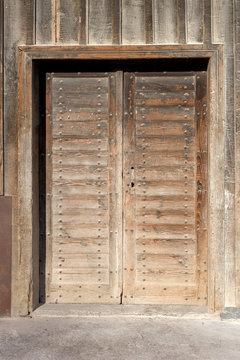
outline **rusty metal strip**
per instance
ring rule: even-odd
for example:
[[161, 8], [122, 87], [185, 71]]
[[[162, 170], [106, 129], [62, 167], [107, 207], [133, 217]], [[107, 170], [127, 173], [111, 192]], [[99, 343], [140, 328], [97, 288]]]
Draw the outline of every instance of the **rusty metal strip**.
[[0, 199], [0, 316], [11, 316], [11, 259], [12, 221], [12, 197], [1, 196]]

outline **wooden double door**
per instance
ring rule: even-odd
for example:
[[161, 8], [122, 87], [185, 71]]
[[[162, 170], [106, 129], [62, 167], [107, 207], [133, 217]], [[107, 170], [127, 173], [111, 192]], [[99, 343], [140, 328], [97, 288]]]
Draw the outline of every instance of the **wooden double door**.
[[172, 73], [133, 73], [117, 71], [108, 73], [65, 73], [47, 74], [46, 84], [46, 224], [47, 249], [46, 254], [46, 290], [47, 302], [53, 303], [156, 304], [190, 304], [205, 305], [207, 301], [207, 131], [206, 72]]

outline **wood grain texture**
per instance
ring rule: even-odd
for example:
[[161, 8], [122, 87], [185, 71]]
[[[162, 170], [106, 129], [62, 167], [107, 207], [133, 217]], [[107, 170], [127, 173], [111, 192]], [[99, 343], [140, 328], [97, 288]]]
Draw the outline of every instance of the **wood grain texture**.
[[[198, 304], [207, 304], [207, 158], [206, 99], [206, 73], [193, 75], [169, 74], [131, 74], [125, 74], [125, 90], [124, 157], [124, 182], [125, 186], [124, 207], [124, 230], [123, 303], [165, 303], [166, 297], [171, 304], [179, 303]], [[172, 90], [176, 98], [175, 103], [168, 106], [167, 127], [163, 127], [166, 117], [166, 109], [162, 97], [168, 99]], [[170, 151], [167, 145], [176, 138], [183, 140], [181, 149]], [[189, 90], [194, 93], [196, 107], [188, 107]], [[156, 101], [156, 96], [160, 99], [152, 109], [151, 103], [145, 101], [145, 96]], [[183, 105], [177, 102], [179, 95], [176, 89], [186, 97]], [[153, 120], [152, 114], [153, 108], [156, 112]], [[169, 206], [174, 197], [175, 201]]]
[[[119, 106], [116, 101], [121, 87], [121, 79], [118, 74], [86, 73], [81, 75], [61, 74], [55, 75], [47, 74], [47, 164], [46, 168], [47, 176], [46, 188], [47, 198], [47, 282], [47, 302], [116, 303], [120, 303], [121, 281], [121, 257], [119, 251], [121, 238], [119, 234], [121, 223], [121, 204], [119, 204], [121, 193], [116, 185], [121, 186], [119, 177], [121, 172], [121, 147]], [[64, 293], [64, 286], [73, 284], [73, 288]], [[74, 288], [78, 284], [78, 295], [75, 301]], [[93, 292], [82, 290], [82, 286], [87, 289], [91, 288]], [[76, 165], [82, 172], [76, 172]], [[92, 141], [97, 144], [93, 148]], [[68, 297], [72, 292], [72, 299]]]
[[225, 97], [225, 107], [224, 111], [225, 119], [225, 177], [224, 181], [225, 193], [225, 220], [224, 224], [225, 238], [225, 306], [235, 306], [236, 300], [236, 274], [235, 251], [235, 167], [235, 127], [234, 104], [234, 71], [233, 32], [233, 2], [217, 1], [213, 1], [213, 11], [214, 15], [213, 20], [213, 42], [220, 42], [224, 44], [224, 53], [225, 57], [224, 62]]
[[186, 39], [188, 44], [197, 43], [202, 43], [203, 41], [203, 22], [204, 18], [203, 13], [204, 4], [202, 0], [187, 0], [186, 3]]
[[4, 166], [3, 161], [3, 90], [4, 92], [3, 83], [3, 46], [4, 48], [3, 26], [4, 22], [3, 21], [3, 15], [4, 11], [3, 2], [1, 2], [0, 7], [0, 18], [1, 22], [0, 29], [0, 196], [3, 195], [3, 190], [4, 192], [3, 185], [3, 170]]
[[182, 44], [186, 43], [186, 4], [185, 0], [177, 0], [178, 12], [178, 41], [181, 45]]
[[12, 297], [12, 314], [22, 314], [26, 315], [28, 312], [28, 295], [30, 279], [24, 275], [25, 270], [23, 266], [20, 271], [18, 264], [21, 263], [21, 243], [18, 239], [18, 203], [17, 199], [18, 181], [18, 127], [16, 126], [18, 117], [18, 102], [17, 79], [21, 81], [17, 76], [17, 44], [25, 44], [27, 37], [30, 38], [26, 33], [27, 26], [27, 18], [26, 1], [22, 0], [18, 1], [4, 1], [4, 92], [4, 187], [6, 196], [12, 196], [13, 208], [13, 228], [12, 249], [13, 253], [12, 266], [12, 286], [13, 290]]
[[[56, 0], [56, 9], [55, 7], [56, 15], [56, 42], [64, 44], [78, 44], [80, 41], [80, 6], [83, 4], [77, 0]], [[84, 21], [84, 16], [83, 19]]]
[[204, 15], [203, 34], [203, 42], [207, 44], [211, 44], [212, 42], [212, 15], [213, 17], [212, 8], [212, 1], [210, 0], [204, 0], [203, 4], [204, 6]]
[[0, 264], [1, 262], [0, 271], [0, 291], [1, 295], [0, 298], [0, 317], [5, 316], [11, 316], [11, 272], [12, 258], [11, 254], [12, 246], [12, 201], [11, 197], [0, 196]]
[[122, 44], [145, 44], [145, 26], [144, 22], [145, 16], [145, 0], [122, 0]]
[[[240, 39], [240, 2], [235, 0], [235, 30], [234, 28], [235, 34], [235, 105], [236, 127], [236, 187], [235, 210], [235, 214], [236, 218], [240, 210], [240, 175], [239, 177], [240, 171]], [[240, 307], [240, 256], [237, 256], [236, 261], [236, 280], [237, 284], [236, 293], [236, 306]], [[240, 245], [239, 241], [240, 231], [240, 225], [239, 221], [236, 221], [236, 254], [240, 254]]]
[[53, 36], [55, 36], [55, 30], [53, 35], [53, 23], [55, 22], [55, 18], [52, 17], [56, 15], [54, 14], [53, 13], [53, 8], [52, 1], [46, 0], [37, 0], [36, 3], [36, 43], [39, 44], [51, 44], [53, 39]]
[[177, 0], [161, 0], [163, 1], [153, 0], [153, 4], [154, 36], [154, 44], [173, 44], [178, 43], [178, 27], [177, 4]]
[[113, 25], [112, 10], [111, 1], [103, 0], [89, 0], [88, 17], [88, 23], [89, 29], [88, 27], [89, 36], [88, 40], [89, 44], [112, 44], [112, 34], [113, 30], [112, 25]]

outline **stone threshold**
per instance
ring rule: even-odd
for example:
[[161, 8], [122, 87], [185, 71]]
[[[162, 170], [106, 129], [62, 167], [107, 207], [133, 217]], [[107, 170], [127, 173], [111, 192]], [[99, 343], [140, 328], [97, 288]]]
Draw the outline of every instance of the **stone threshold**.
[[107, 317], [118, 317], [116, 318], [124, 317], [153, 318], [164, 318], [168, 317], [173, 318], [216, 320], [220, 320], [219, 314], [208, 313], [208, 308], [206, 307], [191, 306], [169, 305], [116, 305], [91, 304], [43, 304], [29, 315], [34, 318], [51, 317], [82, 317], [86, 318]]

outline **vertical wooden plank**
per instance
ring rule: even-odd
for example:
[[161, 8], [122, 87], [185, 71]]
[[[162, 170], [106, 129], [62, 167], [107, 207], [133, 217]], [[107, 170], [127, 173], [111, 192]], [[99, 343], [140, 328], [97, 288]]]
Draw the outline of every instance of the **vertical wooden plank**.
[[192, 44], [198, 43], [202, 43], [203, 39], [203, 6], [204, 4], [202, 0], [186, 0], [186, 35], [187, 43]]
[[225, 269], [224, 258], [225, 249], [224, 242], [224, 168], [222, 164], [224, 164], [224, 100], [222, 74], [223, 70], [223, 64], [222, 51], [212, 57], [210, 62], [208, 83], [211, 90], [208, 94], [210, 105], [208, 111], [210, 120], [209, 127], [209, 235], [209, 254], [208, 258], [209, 264], [209, 296], [208, 300], [210, 311], [220, 311], [224, 305], [224, 267]]
[[56, 13], [56, 18], [57, 30], [56, 37], [57, 43], [75, 44], [79, 43], [80, 37], [80, 5], [83, 5], [77, 0], [57, 0]]
[[207, 142], [208, 136], [208, 131], [207, 92], [207, 72], [198, 72], [196, 78], [196, 104], [197, 130], [197, 159], [196, 180], [197, 184], [196, 189], [197, 194], [196, 195], [197, 200], [196, 203], [196, 219], [197, 241], [197, 258], [198, 263], [197, 267], [198, 289], [198, 298], [207, 300], [207, 294], [208, 278], [207, 274], [208, 264], [208, 227], [207, 229], [208, 221], [208, 183], [207, 179], [208, 169], [208, 146]]
[[107, 0], [89, 0], [88, 18], [88, 22], [89, 44], [95, 44], [99, 45], [106, 44], [112, 44], [112, 14], [111, 3]]
[[153, 42], [153, 5], [152, 0], [145, 0], [144, 9], [145, 27], [145, 43], [148, 44], [152, 44]]
[[225, 247], [225, 306], [230, 307], [235, 306], [236, 300], [236, 286], [235, 239], [235, 161], [235, 128], [234, 105], [234, 64], [233, 41], [233, 1], [213, 0], [213, 43], [224, 43], [224, 70], [225, 92], [225, 170], [224, 187], [225, 185], [225, 220], [224, 225]]
[[21, 254], [17, 237], [18, 214], [17, 213], [17, 184], [18, 164], [17, 160], [18, 156], [17, 134], [18, 134], [17, 120], [18, 116], [17, 79], [17, 53], [16, 48], [19, 43], [24, 44], [26, 40], [26, 17], [25, 0], [14, 0], [8, 1], [4, 0], [4, 5], [4, 66], [4, 135], [5, 139], [4, 144], [4, 177], [5, 195], [12, 196], [13, 206], [13, 235], [12, 284], [13, 293], [12, 300], [12, 314], [26, 313], [26, 304], [23, 304], [19, 298], [19, 294], [22, 290], [22, 284], [19, 280], [19, 265], [21, 262]]
[[3, 144], [3, 45], [4, 38], [3, 35], [3, 9], [4, 11], [3, 5], [3, 1], [1, 1], [0, 6], [0, 195], [3, 195]]
[[112, 43], [115, 44], [120, 44], [121, 42], [121, 10], [122, 12], [121, 4], [121, 0], [111, 1], [112, 10], [111, 8], [112, 16]]
[[154, 44], [174, 44], [178, 42], [178, 30], [177, 9], [177, 0], [165, 0], [159, 1], [157, 0], [153, 0], [154, 32]]
[[210, 0], [203, 0], [204, 12], [204, 17], [203, 36], [203, 42], [207, 44], [211, 43], [212, 39], [211, 37], [212, 29], [212, 21], [211, 23], [212, 17], [212, 1]]
[[178, 0], [178, 42], [182, 44], [186, 43], [186, 21], [185, 16], [186, 18], [185, 0]]
[[87, 0], [79, 0], [80, 15], [79, 20], [79, 34], [78, 41], [79, 39], [79, 44], [82, 45], [86, 44], [87, 40]]
[[[235, 3], [235, 39], [234, 37], [235, 45], [235, 91], [235, 107], [236, 129], [236, 187], [235, 210], [235, 215], [237, 220], [240, 211], [240, 1], [236, 0]], [[236, 279], [237, 283], [236, 294], [237, 301], [236, 302], [236, 306], [240, 307], [240, 240], [239, 242], [240, 234], [240, 222], [236, 220], [236, 274], [237, 278]]]
[[36, 7], [35, 1], [37, 0], [25, 0], [26, 21], [26, 42], [25, 40], [26, 45], [31, 45], [36, 43], [35, 23], [35, 5]]
[[0, 270], [0, 316], [11, 316], [11, 259], [12, 235], [12, 202], [11, 197], [0, 196], [0, 265], [1, 263]]
[[53, 10], [52, 1], [54, 0], [36, 0], [36, 43], [39, 44], [51, 44], [53, 39], [53, 22], [55, 21], [53, 18]]
[[124, 213], [123, 222], [123, 285], [124, 283], [123, 292], [123, 302], [127, 303], [129, 299], [134, 296], [134, 284], [136, 259], [135, 240], [135, 234], [136, 230], [134, 213], [135, 215], [135, 209], [134, 198], [135, 188], [131, 186], [131, 182], [135, 182], [134, 178], [135, 170], [135, 123], [134, 112], [135, 114], [134, 105], [134, 75], [130, 73], [125, 73], [124, 78], [124, 110], [123, 133], [123, 209]]
[[145, 9], [144, 10], [145, 0], [122, 0], [122, 44], [145, 44], [145, 25], [144, 27]]

